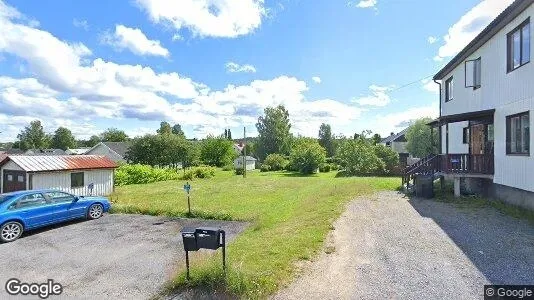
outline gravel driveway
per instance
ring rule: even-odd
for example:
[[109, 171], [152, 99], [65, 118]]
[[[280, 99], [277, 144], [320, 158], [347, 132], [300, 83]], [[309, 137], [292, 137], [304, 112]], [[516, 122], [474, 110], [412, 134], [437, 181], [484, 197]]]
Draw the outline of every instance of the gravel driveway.
[[274, 299], [477, 299], [483, 298], [483, 284], [534, 284], [534, 226], [525, 221], [506, 216], [491, 208], [475, 208], [463, 209], [453, 204], [419, 199], [410, 200], [395, 192], [385, 192], [365, 199], [358, 199], [350, 203], [346, 211], [335, 224], [335, 230], [331, 232], [325, 250], [316, 261], [304, 266], [302, 275], [292, 284], [278, 293]]
[[4, 299], [6, 295], [4, 284], [9, 278], [17, 278], [24, 282], [45, 282], [48, 278], [60, 283], [64, 286], [63, 296], [78, 298], [103, 299], [146, 299], [158, 292], [164, 283], [174, 275], [178, 268], [185, 268], [185, 261], [180, 229], [185, 226], [205, 226], [220, 227], [226, 231], [228, 240], [232, 239], [246, 227], [246, 223], [238, 222], [209, 221], [189, 219], [173, 219], [158, 217], [135, 215], [106, 215], [100, 219], [92, 221], [81, 221], [53, 227], [31, 233], [14, 242], [0, 245], [2, 256], [0, 263], [0, 282], [3, 290], [0, 294], [0, 299]]

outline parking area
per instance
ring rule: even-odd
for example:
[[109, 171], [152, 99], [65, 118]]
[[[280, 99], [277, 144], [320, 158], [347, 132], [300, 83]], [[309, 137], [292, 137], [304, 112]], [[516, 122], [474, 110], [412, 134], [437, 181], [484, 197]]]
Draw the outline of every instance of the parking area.
[[228, 243], [246, 227], [247, 223], [237, 222], [182, 219], [136, 215], [106, 215], [99, 220], [74, 222], [47, 228], [27, 234], [15, 242], [0, 245], [0, 250], [3, 258], [0, 262], [0, 282], [2, 286], [2, 298], [6, 297], [4, 283], [11, 278], [17, 278], [24, 282], [46, 282], [49, 278], [63, 285], [63, 296], [79, 298], [89, 298], [146, 299], [158, 292], [166, 281], [172, 278], [178, 268], [185, 268], [185, 259], [180, 229], [185, 226], [201, 226], [220, 227], [226, 231]]

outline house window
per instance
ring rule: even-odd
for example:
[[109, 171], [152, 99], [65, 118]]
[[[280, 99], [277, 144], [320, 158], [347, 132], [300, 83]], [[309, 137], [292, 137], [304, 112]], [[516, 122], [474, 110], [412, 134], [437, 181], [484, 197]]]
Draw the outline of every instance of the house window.
[[465, 62], [465, 87], [473, 87], [473, 89], [478, 89], [481, 85], [481, 59], [480, 57], [478, 58], [473, 60], [469, 60]]
[[492, 124], [488, 124], [487, 127], [487, 140], [490, 141], [494, 141], [494, 125]]
[[506, 132], [507, 150], [507, 154], [514, 154], [529, 155], [530, 141], [530, 134], [529, 129], [530, 125], [529, 116], [529, 112], [514, 115], [506, 117]]
[[451, 77], [445, 81], [445, 102], [451, 101], [453, 98], [453, 77]]
[[507, 54], [508, 68], [508, 72], [512, 71], [516, 69], [529, 62], [530, 60], [530, 18], [529, 18], [517, 27], [511, 32], [507, 36], [507, 41], [508, 49]]
[[7, 175], [7, 181], [13, 181], [13, 175]]
[[83, 187], [84, 185], [84, 174], [83, 172], [79, 172], [77, 173], [71, 173], [71, 188]]
[[463, 127], [463, 143], [465, 144], [469, 144], [470, 132], [469, 127], [465, 127], [464, 129]]

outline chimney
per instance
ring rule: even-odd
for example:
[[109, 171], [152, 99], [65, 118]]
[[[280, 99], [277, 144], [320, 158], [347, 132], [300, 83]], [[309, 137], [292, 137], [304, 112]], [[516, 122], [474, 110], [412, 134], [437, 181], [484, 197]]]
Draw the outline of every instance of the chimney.
[[391, 132], [390, 135], [392, 136], [396, 133], [393, 132]]

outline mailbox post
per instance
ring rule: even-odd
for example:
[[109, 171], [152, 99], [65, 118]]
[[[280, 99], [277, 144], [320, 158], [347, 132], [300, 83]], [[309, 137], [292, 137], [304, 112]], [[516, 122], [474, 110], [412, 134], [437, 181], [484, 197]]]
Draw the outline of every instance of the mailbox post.
[[188, 209], [188, 213], [190, 217], [191, 215], [190, 198], [190, 194], [191, 186], [188, 181], [184, 186], [185, 187], [183, 187], [187, 194]]
[[184, 227], [181, 231], [182, 236], [183, 240], [184, 248], [186, 255], [186, 266], [187, 270], [186, 277], [189, 281], [190, 276], [189, 267], [189, 258], [188, 251], [197, 251], [200, 249], [207, 249], [216, 250], [222, 247], [223, 270], [226, 274], [225, 231], [219, 228], [205, 227], [196, 228]]

